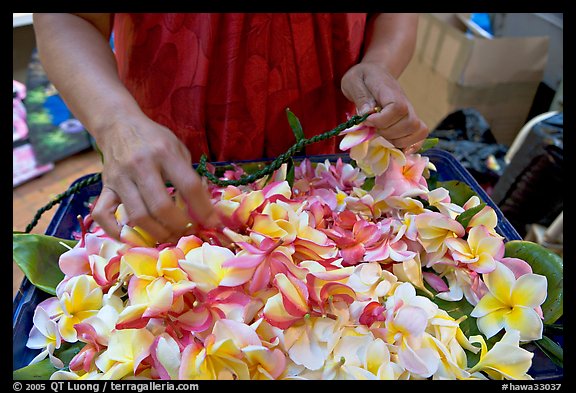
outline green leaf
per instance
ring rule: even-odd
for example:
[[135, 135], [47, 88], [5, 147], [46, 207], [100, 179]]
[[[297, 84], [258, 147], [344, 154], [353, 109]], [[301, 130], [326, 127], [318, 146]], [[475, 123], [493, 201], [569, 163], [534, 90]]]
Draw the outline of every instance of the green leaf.
[[[13, 371], [13, 380], [49, 380], [53, 373], [59, 370], [59, 369], [53, 366], [48, 358], [47, 358], [39, 362]], [[63, 343], [62, 347], [54, 352], [54, 355], [61, 360], [65, 365], [69, 364], [71, 360], [86, 344], [82, 342], [77, 342], [73, 344]]]
[[563, 335], [563, 325], [561, 324], [544, 324], [544, 326], [543, 333], [549, 335]]
[[542, 339], [534, 341], [534, 342], [552, 361], [556, 365], [563, 368], [563, 349], [555, 342], [547, 336], [543, 336]]
[[61, 254], [68, 250], [61, 242], [73, 248], [77, 241], [73, 240], [66, 240], [51, 236], [36, 234], [31, 234], [13, 233], [13, 260], [23, 272], [31, 283], [40, 289], [50, 294], [55, 295], [55, 288], [62, 280], [64, 276], [59, 267], [58, 261]]
[[418, 153], [423, 153], [423, 152], [432, 148], [438, 144], [439, 140], [438, 138], [426, 138], [424, 142]]
[[370, 177], [366, 178], [364, 183], [361, 188], [366, 191], [371, 191], [374, 186], [375, 182], [375, 178], [373, 177]]
[[437, 182], [437, 187], [442, 187], [448, 190], [451, 198], [451, 202], [456, 204], [462, 206], [473, 196], [478, 196], [474, 190], [469, 186], [466, 183], [456, 180]]
[[[299, 120], [294, 113], [292, 113], [287, 107], [286, 112], [289, 124], [295, 136], [297, 142], [306, 138], [302, 128], [301, 124]], [[300, 150], [299, 149], [298, 153], [305, 154], [305, 150], [304, 148]]]
[[557, 254], [539, 244], [533, 242], [522, 240], [514, 240], [505, 243], [505, 256], [518, 258], [524, 260], [531, 266], [534, 273], [545, 276], [548, 282], [547, 298], [541, 307], [543, 312], [545, 324], [551, 324], [557, 321], [563, 315], [563, 259]]
[[287, 108], [286, 112], [288, 119], [289, 124], [296, 138], [296, 141], [301, 141], [299, 140], [305, 139], [305, 136], [300, 122], [296, 115]]
[[294, 162], [292, 158], [290, 158], [287, 164], [288, 166], [286, 176], [286, 180], [292, 189], [294, 183], [295, 173], [295, 167]]
[[486, 206], [486, 203], [482, 203], [477, 206], [469, 209], [465, 211], [456, 217], [456, 220], [466, 229], [471, 219]]

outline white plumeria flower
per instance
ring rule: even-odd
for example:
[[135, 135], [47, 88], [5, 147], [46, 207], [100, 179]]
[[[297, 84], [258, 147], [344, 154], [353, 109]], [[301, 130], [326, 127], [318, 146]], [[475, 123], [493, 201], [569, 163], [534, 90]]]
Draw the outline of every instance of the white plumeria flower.
[[65, 367], [62, 361], [53, 355], [55, 349], [60, 349], [62, 338], [59, 332], [57, 323], [51, 319], [47, 312], [42, 307], [37, 307], [34, 313], [33, 320], [34, 325], [30, 333], [26, 346], [32, 349], [43, 349], [29, 364], [33, 364], [45, 359], [47, 355], [51, 362], [55, 367], [60, 368]]

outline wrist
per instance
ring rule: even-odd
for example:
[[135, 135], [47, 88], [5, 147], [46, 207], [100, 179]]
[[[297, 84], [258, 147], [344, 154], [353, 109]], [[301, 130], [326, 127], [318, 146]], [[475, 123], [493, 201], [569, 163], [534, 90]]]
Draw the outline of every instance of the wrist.
[[86, 128], [90, 134], [94, 137], [96, 143], [100, 148], [105, 149], [106, 141], [111, 139], [111, 136], [122, 134], [122, 129], [135, 127], [136, 124], [146, 119], [146, 115], [142, 112], [138, 105], [129, 101], [107, 101], [106, 106], [93, 111], [95, 115], [87, 121]]
[[371, 53], [365, 55], [362, 59], [359, 64], [367, 66], [375, 66], [384, 71], [393, 77], [397, 79], [402, 72], [399, 70], [395, 70], [394, 66], [385, 60], [388, 58], [386, 53]]

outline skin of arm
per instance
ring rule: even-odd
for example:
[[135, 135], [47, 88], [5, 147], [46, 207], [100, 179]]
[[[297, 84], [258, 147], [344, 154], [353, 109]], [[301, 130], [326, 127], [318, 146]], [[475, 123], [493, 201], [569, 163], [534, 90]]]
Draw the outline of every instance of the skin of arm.
[[[120, 229], [114, 216], [117, 207], [121, 202], [125, 206], [130, 225], [136, 225], [144, 229], [160, 242], [175, 240], [184, 233], [189, 222], [193, 221], [207, 225], [214, 225], [217, 220], [211, 203], [199, 176], [192, 168], [190, 155], [187, 149], [170, 130], [147, 117], [118, 77], [115, 57], [109, 45], [109, 40], [113, 25], [113, 14], [34, 14], [34, 24], [39, 55], [48, 76], [70, 109], [92, 135], [103, 154], [103, 189], [92, 212], [94, 219], [113, 238], [119, 239]], [[175, 205], [166, 190], [165, 181], [171, 181], [188, 205], [189, 220]]]
[[365, 124], [378, 128], [378, 133], [398, 147], [405, 148], [407, 152], [418, 150], [421, 144], [428, 134], [430, 130], [417, 116], [411, 104], [401, 88], [397, 80], [412, 58], [415, 47], [417, 34], [418, 14], [413, 13], [403, 14], [379, 14], [373, 15], [368, 19], [365, 37], [365, 46], [364, 55], [360, 63], [352, 67], [344, 76], [341, 83], [342, 90], [345, 96], [356, 105], [360, 114], [366, 113], [378, 105], [383, 110], [368, 117]]

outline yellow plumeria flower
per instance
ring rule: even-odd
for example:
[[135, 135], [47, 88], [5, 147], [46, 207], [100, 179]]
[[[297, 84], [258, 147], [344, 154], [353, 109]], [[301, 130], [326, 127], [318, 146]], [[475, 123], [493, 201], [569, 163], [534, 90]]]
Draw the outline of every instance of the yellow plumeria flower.
[[73, 325], [80, 323], [86, 319], [96, 315], [102, 306], [103, 302], [103, 295], [101, 287], [98, 285], [92, 276], [84, 275], [79, 275], [71, 278], [65, 285], [63, 291], [59, 297], [59, 302], [63, 313], [58, 322], [58, 327], [61, 335], [64, 340], [70, 342], [75, 342], [77, 339], [77, 333]]
[[125, 329], [121, 330], [114, 330], [111, 334], [107, 348], [96, 360], [96, 367], [105, 374], [101, 375], [101, 379], [120, 379], [126, 376], [136, 374], [137, 369], [140, 364], [150, 353], [150, 348], [155, 339], [154, 335], [146, 329]]
[[502, 339], [498, 342], [488, 351], [484, 339], [479, 335], [470, 337], [471, 342], [481, 344], [481, 348], [480, 361], [468, 372], [473, 373], [479, 371], [485, 372], [493, 379], [497, 379], [528, 380], [533, 379], [527, 373], [532, 363], [533, 353], [519, 347], [520, 333], [514, 329], [506, 332]]
[[543, 323], [535, 308], [539, 306], [545, 301], [547, 294], [547, 280], [545, 276], [534, 274], [525, 274], [516, 279], [513, 272], [502, 263], [496, 261], [496, 267], [494, 271], [488, 274], [484, 274], [483, 278], [489, 292], [481, 298], [479, 302], [473, 310], [470, 316], [478, 318], [477, 323], [480, 330], [488, 338], [492, 337], [503, 328], [507, 331], [515, 330], [519, 332], [521, 341], [539, 340], [542, 336]]
[[381, 136], [375, 137], [352, 147], [350, 151], [350, 157], [356, 161], [358, 165], [364, 172], [367, 176], [378, 176], [385, 172], [392, 160], [397, 161], [400, 166], [404, 166], [406, 159], [403, 152]]
[[482, 225], [470, 229], [467, 239], [454, 238], [446, 239], [445, 244], [450, 249], [453, 260], [466, 264], [470, 269], [480, 273], [489, 273], [494, 269], [496, 261], [504, 256], [504, 244], [501, 238], [491, 235], [487, 228]]

